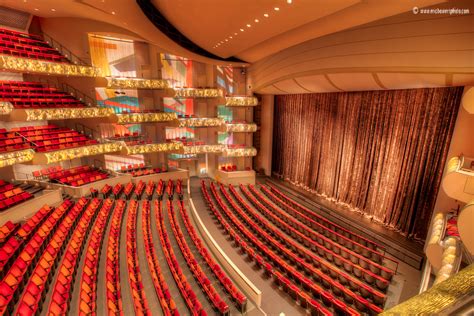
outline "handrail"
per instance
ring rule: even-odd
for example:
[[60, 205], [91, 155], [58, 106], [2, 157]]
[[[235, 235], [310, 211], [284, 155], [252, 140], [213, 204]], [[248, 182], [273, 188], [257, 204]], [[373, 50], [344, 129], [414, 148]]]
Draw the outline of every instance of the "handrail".
[[74, 64], [79, 65], [87, 66], [91, 66], [91, 65], [80, 58], [56, 40], [54, 39], [49, 35], [43, 32], [42, 33], [43, 39], [52, 47], [56, 49], [67, 59]]
[[40, 77], [37, 81], [44, 84], [48, 85], [49, 87], [53, 87], [61, 91], [61, 92], [68, 93], [83, 103], [87, 106], [94, 107], [101, 107], [94, 98], [90, 96], [68, 84], [63, 82], [58, 82], [53, 80], [48, 77]]

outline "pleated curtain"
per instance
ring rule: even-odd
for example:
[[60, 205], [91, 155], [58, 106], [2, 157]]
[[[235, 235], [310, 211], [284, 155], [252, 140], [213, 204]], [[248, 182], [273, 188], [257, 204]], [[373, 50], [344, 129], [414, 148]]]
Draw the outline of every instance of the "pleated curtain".
[[275, 96], [272, 173], [318, 195], [356, 210], [379, 222], [415, 239], [425, 239], [430, 218], [439, 188], [462, 93], [462, 87], [441, 88], [292, 95]]

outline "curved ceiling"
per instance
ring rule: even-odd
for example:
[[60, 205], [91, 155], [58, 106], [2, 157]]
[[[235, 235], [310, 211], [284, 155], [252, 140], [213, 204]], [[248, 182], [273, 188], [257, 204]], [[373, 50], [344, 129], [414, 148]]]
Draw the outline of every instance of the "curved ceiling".
[[[337, 32], [404, 12], [411, 11], [414, 6], [423, 7], [447, 1], [439, 0], [384, 0], [382, 5], [380, 0], [205, 0], [150, 0], [166, 19], [180, 32], [203, 49], [221, 58], [235, 57], [247, 62], [254, 62], [290, 47], [318, 37]], [[141, 10], [136, 1], [128, 0], [2, 0], [2, 5], [27, 12], [43, 18], [72, 17], [95, 20], [111, 24], [133, 33], [138, 37], [157, 46], [163, 51], [210, 63], [224, 63], [220, 61], [186, 49], [179, 45], [155, 27]], [[242, 65], [240, 62], [233, 65]]]

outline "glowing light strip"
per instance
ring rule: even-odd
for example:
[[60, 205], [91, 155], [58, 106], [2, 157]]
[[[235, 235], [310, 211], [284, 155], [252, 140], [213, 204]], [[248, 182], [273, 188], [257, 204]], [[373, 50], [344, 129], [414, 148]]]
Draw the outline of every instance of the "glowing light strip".
[[257, 151], [256, 148], [252, 147], [247, 147], [245, 148], [226, 148], [223, 152], [223, 157], [252, 157], [257, 155]]
[[182, 119], [179, 119], [179, 127], [211, 127], [220, 126], [224, 124], [224, 120], [220, 118], [186, 118]]
[[32, 160], [34, 156], [34, 151], [31, 149], [27, 149], [25, 150], [17, 151], [13, 152], [0, 154], [0, 167], [3, 167], [13, 165], [19, 163], [27, 162]]
[[51, 120], [71, 119], [80, 118], [87, 118], [104, 117], [108, 117], [114, 114], [113, 109], [109, 108], [86, 107], [84, 108], [55, 108], [33, 109], [25, 109], [26, 117], [26, 121]]
[[131, 89], [165, 89], [170, 88], [169, 81], [164, 79], [153, 79], [131, 78], [121, 78], [107, 77], [107, 88]]
[[58, 63], [34, 59], [24, 58], [12, 56], [0, 55], [0, 69], [7, 71], [27, 72], [34, 73], [40, 73], [58, 75], [74, 76], [93, 77], [101, 77], [101, 69], [89, 66], [85, 66], [63, 63]]
[[255, 97], [241, 97], [233, 96], [235, 97], [230, 96], [232, 97], [226, 97], [226, 106], [254, 106], [258, 105], [258, 99]]
[[175, 88], [175, 98], [216, 98], [223, 97], [224, 95], [224, 91], [220, 89], [210, 89], [190, 88]]
[[217, 145], [204, 145], [188, 146], [184, 146], [184, 154], [194, 154], [213, 153], [220, 153], [225, 149], [225, 145], [219, 144], [215, 144]]
[[67, 160], [88, 156], [101, 154], [120, 151], [123, 145], [119, 142], [113, 142], [109, 143], [105, 143], [86, 146], [75, 148], [67, 149], [51, 152], [42, 153], [38, 153], [34, 156], [39, 156], [44, 155], [47, 161], [46, 163], [52, 163]]
[[128, 155], [143, 154], [147, 153], [160, 152], [165, 152], [182, 150], [184, 148], [183, 147], [182, 143], [176, 142], [172, 142], [174, 143], [162, 143], [144, 144], [140, 145], [128, 146], [124, 147], [125, 153]]
[[4, 101], [0, 101], [0, 115], [7, 115], [11, 113], [13, 109], [13, 105], [9, 102]]
[[177, 119], [177, 114], [173, 112], [165, 112], [161, 113], [135, 113], [119, 114], [117, 115], [119, 124], [139, 123], [146, 122], [165, 122], [172, 121]]
[[226, 131], [229, 132], [256, 132], [257, 130], [257, 125], [254, 123], [248, 123], [250, 124], [242, 123], [238, 123], [234, 124], [232, 123], [230, 124], [226, 124]]

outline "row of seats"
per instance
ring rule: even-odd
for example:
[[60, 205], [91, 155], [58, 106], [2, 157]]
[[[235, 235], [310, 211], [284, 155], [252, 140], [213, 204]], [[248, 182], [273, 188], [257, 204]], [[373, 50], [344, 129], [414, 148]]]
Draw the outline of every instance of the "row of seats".
[[149, 168], [141, 170], [129, 172], [132, 174], [132, 177], [137, 177], [149, 175], [156, 174], [160, 173], [167, 172], [167, 169], [165, 168], [161, 168], [157, 167], [159, 168]]
[[186, 241], [179, 226], [176, 222], [175, 212], [173, 207], [173, 203], [170, 199], [167, 203], [168, 216], [173, 233], [183, 256], [189, 268], [214, 308], [218, 311], [220, 315], [229, 315], [229, 307], [226, 302], [222, 299], [209, 280], [194, 256], [186, 242]]
[[21, 297], [18, 302], [17, 313], [21, 315], [32, 315], [41, 313], [48, 289], [55, 274], [56, 268], [60, 259], [61, 259], [68, 241], [73, 233], [78, 220], [86, 207], [88, 200], [83, 198], [76, 203], [67, 214], [63, 221], [59, 225], [43, 252], [28, 281]]
[[20, 187], [12, 184], [3, 180], [0, 180], [0, 212], [4, 211], [14, 206], [22, 203], [34, 197], [34, 195], [29, 192], [25, 191]]
[[98, 144], [97, 140], [88, 138], [88, 137], [74, 130], [68, 128], [51, 125], [46, 125], [33, 130], [21, 130], [21, 128], [15, 128], [11, 130], [16, 132], [28, 142], [30, 142], [34, 149], [39, 152], [45, 152], [64, 149], [73, 147], [77, 147]]
[[[221, 192], [237, 216], [231, 212], [229, 216], [234, 218], [235, 222], [242, 224], [249, 228], [253, 233], [265, 242], [268, 246], [279, 250], [280, 254], [280, 261], [276, 263], [277, 267], [285, 264], [290, 264], [295, 267], [297, 271], [312, 277], [315, 281], [324, 285], [327, 289], [333, 293], [333, 297], [343, 296], [348, 305], [344, 304], [344, 309], [351, 308], [347, 306], [355, 301], [364, 302], [364, 310], [368, 309], [374, 313], [379, 313], [382, 311], [377, 305], [383, 305], [385, 298], [384, 294], [364, 284], [358, 280], [350, 277], [342, 271], [291, 240], [273, 227], [252, 210], [247, 209], [248, 215], [233, 201], [223, 186], [220, 187]], [[362, 297], [370, 298], [376, 305], [366, 300]], [[214, 184], [211, 184], [211, 189], [216, 194]], [[357, 290], [364, 294], [358, 295], [354, 290]]]
[[6, 221], [0, 228], [0, 246], [2, 246], [10, 236], [14, 234], [19, 227], [20, 226], [19, 223], [14, 223], [10, 221]]
[[[30, 273], [32, 269], [37, 263], [42, 252], [49, 243], [56, 229], [69, 209], [72, 203], [69, 201], [63, 203], [60, 207], [56, 208], [31, 236], [28, 241], [18, 247], [19, 252], [15, 256], [11, 258], [14, 262], [8, 263], [4, 266], [4, 271], [8, 271], [2, 276], [3, 280], [0, 286], [2, 290], [2, 295], [0, 298], [0, 314], [13, 311], [15, 303], [14, 298], [19, 296], [22, 293], [25, 282], [30, 277]], [[8, 251], [8, 246], [3, 248]], [[40, 215], [44, 213], [42, 211]]]
[[113, 200], [105, 199], [101, 210], [98, 215], [86, 248], [84, 263], [81, 275], [80, 284], [80, 292], [78, 306], [78, 315], [84, 316], [97, 314], [97, 306], [96, 301], [98, 296], [97, 293], [97, 289], [99, 265], [99, 261], [102, 249], [102, 246], [107, 225], [114, 204]]
[[106, 179], [110, 177], [109, 173], [97, 168], [90, 166], [80, 166], [78, 167], [72, 168], [52, 173], [50, 173], [48, 177], [51, 182], [63, 184], [75, 187], [81, 186], [87, 184]]
[[135, 184], [131, 182], [128, 182], [124, 187], [124, 188], [123, 192], [127, 200], [129, 200], [131, 196], [133, 189], [134, 191], [135, 185]]
[[[257, 249], [265, 249], [266, 247], [251, 234], [250, 235], [243, 225], [234, 229], [221, 214], [214, 205], [213, 201], [207, 190], [204, 180], [201, 185], [201, 191], [206, 202], [212, 214], [229, 235], [242, 250], [244, 253], [248, 254], [250, 260], [255, 262], [256, 266], [264, 269], [266, 275], [271, 276], [275, 275], [275, 279], [280, 276], [283, 277], [281, 274], [277, 274], [278, 271], [274, 271], [273, 266], [269, 263], [265, 257], [261, 255], [248, 245], [239, 235], [236, 230], [245, 234], [248, 236]], [[321, 294], [327, 292], [315, 284], [310, 282], [304, 282], [305, 279], [301, 280], [299, 284], [304, 284], [305, 288], [304, 290], [299, 290], [295, 283], [287, 278], [285, 292], [297, 301], [298, 301], [301, 307], [309, 309], [312, 316], [323, 315], [332, 315], [332, 311], [325, 307], [316, 300], [312, 298], [309, 291], [314, 290], [321, 290]], [[291, 272], [297, 273], [291, 266], [287, 266], [287, 270]], [[269, 260], [277, 260], [278, 256], [268, 256]], [[293, 296], [297, 292], [298, 297]]]
[[[332, 231], [340, 234], [352, 240], [354, 244], [358, 244], [369, 249], [376, 253], [378, 249], [384, 250], [384, 247], [374, 242], [339, 225], [327, 219], [313, 211], [305, 207], [299, 203], [292, 199], [287, 196], [273, 185], [267, 184], [268, 187], [262, 186], [262, 191], [266, 193], [271, 191], [276, 196], [283, 202], [287, 203], [287, 205], [281, 205], [286, 208], [290, 206], [298, 210], [303, 214], [312, 218]], [[282, 204], [279, 200], [277, 204]], [[380, 255], [384, 255], [380, 253]]]
[[135, 195], [137, 200], [140, 200], [144, 191], [146, 186], [144, 181], [139, 181], [135, 188], [134, 193]]
[[178, 196], [179, 200], [183, 200], [183, 196], [182, 181], [181, 179], [178, 179], [176, 184], [176, 188], [175, 191]]
[[154, 200], [154, 203], [156, 211], [156, 224], [162, 248], [165, 258], [174, 278], [178, 288], [180, 290], [181, 294], [189, 309], [192, 316], [203, 316], [207, 315], [201, 304], [182, 271], [180, 266], [175, 256], [164, 224], [164, 220], [162, 212], [162, 204], [161, 200]]
[[107, 245], [106, 262], [106, 273], [105, 277], [106, 287], [106, 301], [107, 310], [109, 315], [123, 315], [122, 297], [121, 292], [120, 273], [119, 269], [120, 263], [120, 235], [126, 203], [124, 200], [117, 200], [116, 203], [113, 216], [111, 222]]
[[24, 141], [23, 137], [17, 134], [13, 131], [7, 131], [6, 129], [2, 128], [0, 130], [0, 153], [4, 153], [9, 152], [22, 150], [31, 148], [31, 147], [30, 143]]
[[165, 280], [161, 270], [158, 257], [155, 250], [151, 226], [151, 203], [148, 201], [143, 201], [142, 210], [142, 226], [144, 242], [144, 246], [148, 265], [155, 291], [164, 315], [175, 316], [179, 315], [176, 305], [169, 291], [169, 288]]
[[49, 167], [42, 169], [33, 171], [32, 173], [33, 177], [37, 180], [43, 180], [50, 179], [50, 175], [54, 175], [58, 172], [64, 171], [63, 170], [62, 166], [58, 165], [60, 166], [55, 166]]
[[146, 198], [147, 200], [151, 200], [153, 196], [155, 187], [155, 183], [154, 182], [150, 180], [146, 186], [145, 191]]
[[[368, 298], [377, 305], [368, 303], [368, 307], [375, 310], [379, 309], [378, 306], [383, 306], [385, 299], [385, 295], [379, 291], [357, 279], [348, 275], [341, 268], [342, 262], [335, 266], [331, 263], [334, 262], [333, 253], [322, 247], [317, 248], [319, 256], [313, 253], [313, 249], [309, 250], [305, 247], [298, 244], [282, 233], [274, 228], [247, 205], [235, 191], [233, 193], [237, 200], [242, 205], [253, 220], [273, 237], [268, 240], [276, 244], [273, 239], [281, 241], [278, 245], [282, 245], [298, 256], [298, 255], [305, 260], [299, 260], [293, 255], [286, 251], [288, 260], [292, 261], [296, 261], [297, 269], [311, 276], [317, 280], [324, 280], [329, 284], [329, 288], [334, 292], [340, 292], [341, 287], [344, 288], [344, 292], [348, 297], [349, 303], [362, 297]], [[239, 216], [244, 217], [243, 212], [237, 205], [233, 204], [226, 192], [222, 193], [237, 212]], [[351, 272], [353, 267], [344, 265], [346, 271]], [[254, 225], [245, 218], [246, 222], [251, 226]], [[261, 231], [255, 226], [254, 227], [257, 232]], [[293, 231], [289, 236], [295, 236]], [[327, 278], [328, 273], [331, 278]], [[253, 199], [249, 195], [248, 198]], [[360, 293], [360, 297], [356, 292]]]
[[[386, 290], [394, 273], [395, 272], [351, 250], [344, 247], [316, 231], [308, 229], [293, 218], [276, 207], [271, 203], [250, 184], [248, 192], [245, 187], [241, 185], [241, 190], [250, 202], [276, 225], [301, 242], [306, 246], [311, 246], [312, 249], [338, 266], [343, 266], [349, 272], [358, 277], [371, 283], [375, 282], [378, 287], [382, 290]], [[235, 189], [231, 187], [231, 191], [236, 194]], [[252, 191], [252, 196], [248, 193]]]
[[139, 268], [137, 248], [137, 235], [136, 231], [137, 223], [137, 213], [139, 204], [135, 199], [129, 202], [128, 213], [128, 217], [126, 225], [126, 239], [127, 263], [129, 282], [134, 309], [136, 315], [151, 315], [151, 311], [150, 311], [141, 279], [141, 274]]
[[78, 267], [89, 232], [97, 216], [99, 209], [101, 210], [102, 200], [95, 198], [90, 201], [85, 211], [79, 221], [71, 237], [71, 241], [69, 242], [61, 263], [58, 268], [59, 272], [55, 280], [53, 287], [47, 314], [50, 315], [64, 315], [70, 313], [70, 302], [72, 298], [72, 293], [74, 288], [74, 284], [78, 270]]
[[56, 62], [68, 62], [66, 58], [59, 53], [56, 49], [51, 47], [49, 44], [39, 37], [31, 34], [13, 31], [11, 30], [2, 28], [0, 31], [0, 54], [10, 55], [24, 58], [28, 58]]
[[[5, 273], [10, 267], [13, 261], [19, 254], [22, 250], [25, 245], [35, 233], [42, 224], [53, 210], [57, 211], [57, 209], [52, 208], [46, 205], [41, 208], [31, 217], [13, 234], [6, 240], [0, 249], [0, 278], [4, 277]], [[71, 201], [67, 200], [63, 204]]]
[[0, 100], [10, 102], [15, 109], [42, 108], [70, 108], [85, 107], [84, 103], [76, 99], [71, 95], [55, 88], [47, 87], [40, 83], [33, 83], [30, 85], [26, 85], [21, 81], [0, 81]]
[[220, 266], [213, 258], [198, 235], [195, 229], [191, 223], [189, 217], [186, 212], [183, 201], [179, 201], [179, 209], [182, 220], [183, 218], [184, 225], [188, 233], [201, 256], [217, 278], [228, 294], [232, 300], [236, 303], [239, 310], [243, 313], [246, 311], [247, 299], [233, 283]]

